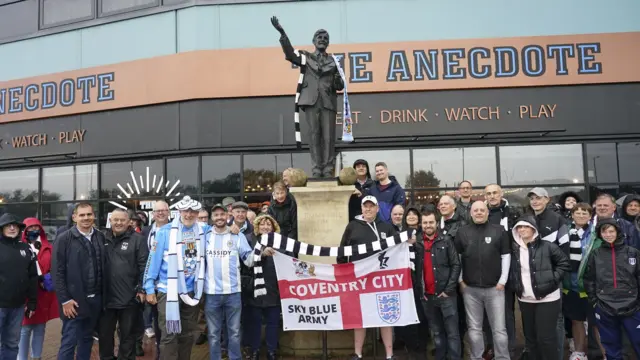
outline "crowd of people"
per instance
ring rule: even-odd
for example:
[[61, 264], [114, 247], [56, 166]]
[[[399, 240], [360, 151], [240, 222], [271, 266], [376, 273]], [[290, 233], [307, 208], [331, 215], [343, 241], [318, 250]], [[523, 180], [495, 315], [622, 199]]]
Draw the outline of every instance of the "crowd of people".
[[[359, 159], [354, 163], [357, 179], [354, 192], [349, 201], [349, 221], [341, 240], [341, 247], [367, 244], [412, 228], [417, 236], [409, 241], [417, 250], [412, 279], [419, 324], [379, 330], [387, 359], [394, 359], [394, 351], [405, 349], [413, 358], [462, 359], [466, 351], [472, 359], [565, 359], [565, 339], [569, 339], [570, 360], [585, 360], [590, 349], [609, 360], [622, 359], [626, 348], [640, 356], [640, 232], [636, 222], [640, 211], [640, 196], [630, 194], [620, 201], [607, 194], [598, 195], [593, 204], [584, 203], [576, 193], [564, 193], [555, 205], [544, 188], [536, 187], [527, 192], [529, 206], [523, 210], [511, 206], [497, 183], [484, 186], [483, 200], [473, 201], [473, 185], [468, 181], [460, 181], [457, 198], [443, 194], [436, 204], [406, 205], [405, 192], [383, 163], [376, 163], [373, 178], [367, 161]], [[276, 359], [281, 322], [280, 302], [272, 248], [262, 249], [262, 270], [267, 296], [254, 297], [253, 248], [261, 235], [275, 232], [297, 240], [297, 203], [289, 188], [290, 169], [285, 170], [281, 182], [274, 183], [272, 199], [253, 212], [246, 203], [228, 197], [208, 210], [187, 195], [175, 205], [180, 215], [171, 221], [167, 202], [155, 202], [152, 223], [146, 227], [146, 214], [115, 208], [110, 217], [110, 228], [101, 231], [96, 227], [94, 211], [89, 203], [76, 203], [72, 215], [73, 224], [60, 230], [52, 246], [37, 218], [20, 221], [10, 213], [0, 216], [0, 359], [40, 359], [47, 321], [60, 317], [63, 325], [58, 358], [88, 360], [96, 337], [101, 359], [115, 359], [115, 336], [119, 340], [117, 359], [133, 359], [140, 355], [142, 336], [156, 339], [158, 359], [190, 360], [193, 345], [208, 343], [210, 359], [260, 359], [264, 324], [267, 359]], [[525, 342], [524, 352], [516, 353], [516, 299], [520, 311]], [[355, 329], [353, 360], [362, 359], [366, 330]], [[199, 316], [206, 318], [206, 328], [197, 338]], [[358, 255], [337, 259], [338, 263], [358, 261]], [[436, 349], [427, 352], [430, 337]]]

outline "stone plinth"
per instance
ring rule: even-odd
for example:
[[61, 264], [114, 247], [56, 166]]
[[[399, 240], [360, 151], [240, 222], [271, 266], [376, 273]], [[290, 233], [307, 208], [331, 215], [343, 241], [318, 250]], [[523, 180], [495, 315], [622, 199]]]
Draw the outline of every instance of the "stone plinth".
[[[297, 203], [298, 229], [298, 240], [309, 244], [325, 246], [339, 246], [344, 230], [348, 223], [348, 205], [349, 199], [355, 188], [354, 186], [338, 186], [336, 179], [323, 181], [310, 180], [306, 187], [293, 187], [289, 190], [293, 195]], [[280, 342], [281, 353], [298, 357], [309, 356], [317, 356], [322, 354], [322, 331], [290, 331], [281, 333]], [[328, 331], [328, 346], [329, 354], [342, 355], [353, 353], [353, 331]], [[320, 263], [336, 263], [336, 258], [306, 256], [300, 256], [305, 261]]]

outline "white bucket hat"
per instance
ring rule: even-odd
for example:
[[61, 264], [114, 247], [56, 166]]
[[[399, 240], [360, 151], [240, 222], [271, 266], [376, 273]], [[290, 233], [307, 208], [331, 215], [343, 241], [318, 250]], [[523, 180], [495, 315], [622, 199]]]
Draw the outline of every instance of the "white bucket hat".
[[202, 208], [202, 204], [198, 201], [191, 199], [190, 196], [184, 196], [182, 200], [176, 204], [176, 209], [183, 211], [187, 210], [198, 211]]

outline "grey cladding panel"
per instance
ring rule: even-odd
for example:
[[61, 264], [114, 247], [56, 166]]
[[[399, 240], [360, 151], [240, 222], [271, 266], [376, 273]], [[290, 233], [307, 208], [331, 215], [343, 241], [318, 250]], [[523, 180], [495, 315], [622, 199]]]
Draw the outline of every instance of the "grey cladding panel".
[[[7, 39], [35, 33], [38, 31], [38, 0], [28, 0], [0, 6], [0, 39]], [[0, 5], [4, 2], [0, 0]]]
[[76, 22], [95, 18], [95, 0], [42, 0], [42, 26], [43, 28]]
[[195, 101], [180, 104], [180, 149], [207, 148], [216, 148], [221, 146], [220, 119], [218, 102], [214, 101]]
[[163, 105], [103, 112], [94, 114], [82, 115], [82, 128], [87, 130], [88, 134], [97, 134], [92, 140], [83, 143], [82, 156], [100, 156], [116, 154], [126, 154], [173, 150], [178, 149], [178, 104], [166, 104]]
[[160, 0], [99, 0], [99, 4], [100, 8], [99, 16], [105, 16], [113, 14], [142, 9], [157, 6], [160, 4]]

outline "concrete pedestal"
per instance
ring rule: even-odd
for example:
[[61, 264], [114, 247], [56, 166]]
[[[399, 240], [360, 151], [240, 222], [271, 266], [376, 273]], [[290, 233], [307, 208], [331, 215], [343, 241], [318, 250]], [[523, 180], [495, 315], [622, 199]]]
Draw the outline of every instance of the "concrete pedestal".
[[[290, 189], [297, 203], [298, 229], [298, 240], [309, 244], [325, 246], [339, 246], [344, 230], [348, 223], [348, 202], [355, 188], [354, 186], [340, 186], [335, 179], [323, 181], [310, 180], [306, 187], [294, 187]], [[283, 354], [299, 357], [308, 356], [318, 356], [322, 354], [322, 331], [290, 331], [282, 333], [280, 339], [280, 347]], [[328, 331], [328, 354], [344, 356], [353, 352], [353, 331]], [[301, 256], [302, 260], [319, 263], [335, 263], [335, 258], [307, 256]]]

